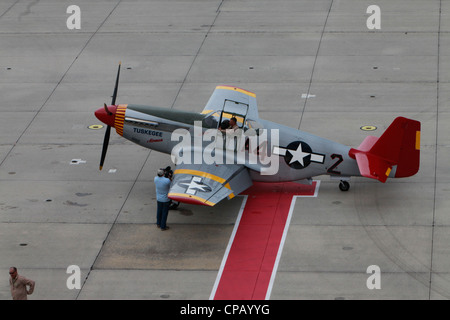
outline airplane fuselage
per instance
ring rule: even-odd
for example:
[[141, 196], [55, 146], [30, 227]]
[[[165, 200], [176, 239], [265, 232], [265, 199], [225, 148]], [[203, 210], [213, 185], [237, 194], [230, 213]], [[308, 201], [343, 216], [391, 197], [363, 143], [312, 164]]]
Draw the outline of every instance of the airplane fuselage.
[[[257, 135], [247, 135], [249, 127], [243, 126], [233, 147], [234, 152], [242, 152], [246, 167], [250, 169], [251, 180], [273, 182], [304, 180], [319, 175], [330, 175], [344, 178], [360, 174], [355, 160], [349, 156], [350, 147], [298, 130], [263, 119], [257, 119], [260, 127]], [[226, 140], [227, 136], [222, 134], [215, 125], [208, 123], [208, 114], [206, 114], [131, 104], [118, 106], [114, 126], [118, 134], [135, 143], [147, 148], [164, 153], [171, 154], [182, 142], [184, 147], [191, 146], [190, 150], [203, 153], [210, 149], [220, 137]], [[270, 165], [277, 166], [271, 174], [262, 174], [261, 169]], [[251, 155], [261, 161], [251, 161]], [[250, 139], [252, 143], [246, 146], [245, 141]], [[205, 138], [206, 130], [209, 135], [214, 137]], [[201, 156], [196, 156], [197, 160], [204, 160]], [[277, 160], [277, 164], [267, 162]], [[228, 161], [223, 157], [223, 162]], [[191, 161], [195, 160], [193, 155]]]

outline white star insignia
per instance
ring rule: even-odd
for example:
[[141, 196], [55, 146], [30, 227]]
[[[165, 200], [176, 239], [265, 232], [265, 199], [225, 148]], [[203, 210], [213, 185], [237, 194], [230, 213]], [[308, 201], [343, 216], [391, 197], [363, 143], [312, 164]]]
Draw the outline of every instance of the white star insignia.
[[302, 160], [306, 157], [311, 155], [311, 153], [306, 153], [302, 151], [302, 144], [299, 144], [297, 150], [292, 150], [288, 149], [287, 151], [292, 154], [292, 157], [289, 163], [290, 164], [291, 164], [296, 161], [298, 161], [303, 167], [304, 165], [304, 161]]
[[198, 177], [193, 177], [191, 181], [188, 183], [182, 183], [184, 182], [179, 183], [179, 184], [187, 187], [186, 194], [192, 194], [192, 195], [196, 193], [196, 191], [201, 191], [206, 192], [210, 191], [210, 187], [202, 183], [202, 178]]
[[289, 149], [281, 147], [274, 147], [273, 152], [275, 154], [286, 157], [287, 152], [289, 152], [292, 156], [292, 157], [289, 161], [289, 165], [294, 163], [297, 162], [303, 167], [305, 167], [305, 163], [304, 159], [308, 156], [311, 156], [310, 161], [313, 162], [320, 163], [324, 163], [325, 156], [322, 154], [313, 153], [305, 152], [302, 149], [302, 143], [300, 143], [297, 148], [296, 150]]

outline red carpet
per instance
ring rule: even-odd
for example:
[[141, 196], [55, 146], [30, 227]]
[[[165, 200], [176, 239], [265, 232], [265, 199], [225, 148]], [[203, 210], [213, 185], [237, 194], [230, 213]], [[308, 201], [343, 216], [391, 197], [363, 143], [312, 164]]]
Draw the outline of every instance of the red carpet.
[[294, 196], [307, 197], [317, 196], [319, 182], [314, 181], [312, 185], [304, 185], [292, 182], [286, 183], [256, 183], [244, 193], [247, 197], [243, 204], [244, 208], [236, 223], [235, 229], [223, 261], [215, 286], [211, 295], [211, 299], [220, 300], [261, 300], [270, 298], [271, 284], [273, 282], [290, 220], [290, 214], [295, 202]]

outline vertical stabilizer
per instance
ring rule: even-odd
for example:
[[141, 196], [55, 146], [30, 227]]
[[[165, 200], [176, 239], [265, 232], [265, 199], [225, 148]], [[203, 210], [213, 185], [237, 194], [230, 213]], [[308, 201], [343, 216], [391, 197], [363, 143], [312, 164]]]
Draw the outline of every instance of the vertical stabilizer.
[[358, 165], [361, 175], [367, 177], [379, 180], [384, 183], [395, 165], [396, 166], [395, 175], [396, 178], [412, 176], [418, 172], [420, 164], [420, 122], [402, 117], [397, 117], [380, 138], [367, 137], [357, 149], [352, 148], [349, 153], [351, 157], [357, 160]]

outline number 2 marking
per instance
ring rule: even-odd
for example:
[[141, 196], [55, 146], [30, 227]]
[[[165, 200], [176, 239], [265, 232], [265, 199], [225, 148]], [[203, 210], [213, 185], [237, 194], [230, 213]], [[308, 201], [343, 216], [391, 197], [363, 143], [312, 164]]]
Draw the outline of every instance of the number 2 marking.
[[332, 174], [336, 174], [340, 175], [342, 173], [339, 171], [333, 170], [336, 169], [339, 164], [343, 162], [343, 158], [342, 155], [338, 154], [332, 154], [331, 157], [333, 160], [337, 158], [338, 159], [327, 171], [327, 172]]

